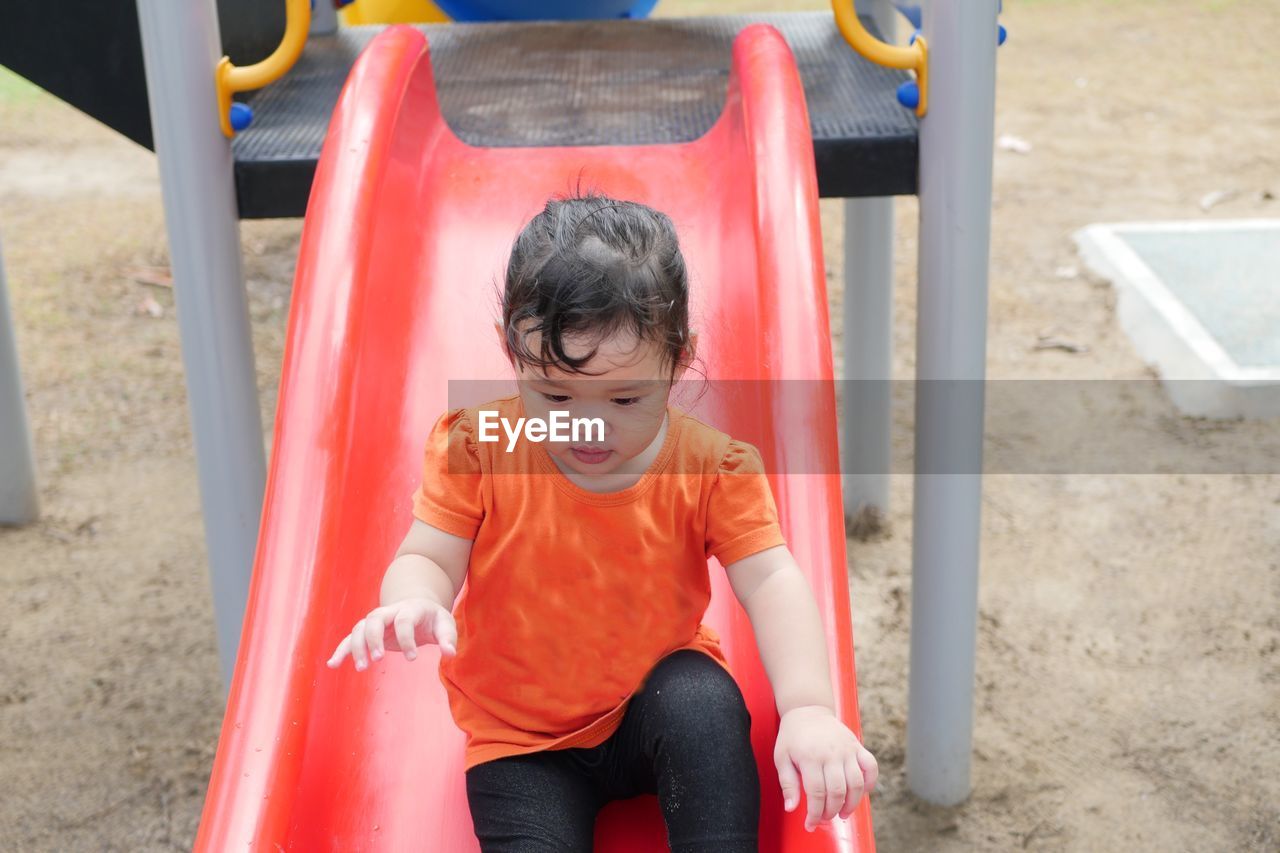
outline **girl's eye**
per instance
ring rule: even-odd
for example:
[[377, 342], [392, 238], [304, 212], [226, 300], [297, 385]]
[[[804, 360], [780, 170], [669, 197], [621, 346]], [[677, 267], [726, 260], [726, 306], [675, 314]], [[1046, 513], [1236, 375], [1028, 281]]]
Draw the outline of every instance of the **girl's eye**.
[[560, 395], [543, 393], [544, 398], [553, 403], [562, 403], [566, 402], [571, 398], [567, 395]]
[[611, 401], [620, 406], [632, 406], [639, 402], [641, 398], [639, 397], [627, 397], [623, 398], [615, 398]]

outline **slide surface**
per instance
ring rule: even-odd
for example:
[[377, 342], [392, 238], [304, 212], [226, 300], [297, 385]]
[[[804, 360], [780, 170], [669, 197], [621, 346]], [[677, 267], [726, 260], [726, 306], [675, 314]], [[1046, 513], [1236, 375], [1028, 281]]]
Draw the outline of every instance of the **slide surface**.
[[[713, 384], [692, 413], [762, 450], [789, 544], [809, 579], [825, 621], [841, 716], [859, 732], [837, 455], [836, 413], [815, 175], [801, 84], [786, 42], [773, 28], [755, 24], [737, 37], [724, 111], [710, 132], [690, 143], [661, 146], [491, 149], [465, 146], [440, 117], [425, 36], [409, 27], [391, 27], [375, 40], [354, 67], [332, 120], [310, 200], [296, 276], [262, 527], [240, 653], [197, 841], [199, 851], [475, 851], [462, 771], [463, 737], [450, 718], [433, 646], [411, 664], [395, 653], [363, 673], [325, 668], [334, 645], [376, 603], [381, 574], [408, 526], [427, 430], [449, 404], [449, 380], [510, 378], [494, 329], [497, 288], [513, 238], [549, 197], [579, 186], [654, 205], [673, 217], [688, 261], [701, 362]], [[804, 832], [802, 811], [785, 815], [772, 762], [777, 716], [751, 630], [718, 565], [711, 561], [713, 600], [705, 621], [716, 630], [751, 711], [762, 784], [762, 851], [872, 851], [874, 846], [867, 800], [851, 819]], [[665, 834], [655, 797], [607, 805], [596, 826], [598, 851], [665, 850]]]

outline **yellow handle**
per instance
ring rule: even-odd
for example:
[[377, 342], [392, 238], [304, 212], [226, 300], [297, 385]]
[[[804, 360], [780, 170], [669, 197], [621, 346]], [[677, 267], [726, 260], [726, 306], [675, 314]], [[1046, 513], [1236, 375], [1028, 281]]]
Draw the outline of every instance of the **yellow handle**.
[[294, 64], [303, 51], [309, 32], [311, 12], [311, 0], [286, 0], [286, 26], [282, 41], [271, 55], [258, 63], [242, 67], [234, 66], [228, 57], [223, 56], [216, 67], [215, 76], [220, 123], [224, 134], [230, 139], [234, 134], [229, 115], [233, 93], [262, 88], [285, 74]]
[[916, 108], [917, 116], [922, 117], [927, 113], [928, 81], [928, 54], [926, 41], [923, 36], [917, 36], [913, 44], [903, 47], [882, 42], [865, 29], [856, 13], [855, 0], [832, 0], [832, 6], [838, 28], [851, 47], [869, 61], [885, 67], [915, 71], [920, 99]]

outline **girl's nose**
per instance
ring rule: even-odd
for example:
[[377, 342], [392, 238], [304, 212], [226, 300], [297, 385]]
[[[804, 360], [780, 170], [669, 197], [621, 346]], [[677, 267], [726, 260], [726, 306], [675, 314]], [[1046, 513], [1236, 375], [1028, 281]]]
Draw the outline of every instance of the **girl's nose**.
[[[603, 437], [606, 438], [613, 432], [612, 414], [609, 410], [607, 404], [603, 405], [587, 403], [584, 407], [583, 417], [594, 420], [598, 420], [603, 423], [604, 427], [603, 432]], [[593, 437], [599, 434], [598, 427], [593, 426], [592, 431]]]

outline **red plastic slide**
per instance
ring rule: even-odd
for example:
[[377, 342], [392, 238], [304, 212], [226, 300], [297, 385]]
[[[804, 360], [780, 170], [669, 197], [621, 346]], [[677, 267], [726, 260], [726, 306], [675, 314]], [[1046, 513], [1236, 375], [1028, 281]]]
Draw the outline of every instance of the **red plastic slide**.
[[[463, 787], [462, 736], [450, 718], [433, 647], [411, 664], [394, 654], [364, 673], [324, 666], [335, 644], [377, 600], [381, 574], [409, 523], [425, 436], [448, 402], [449, 380], [510, 378], [495, 331], [496, 287], [514, 236], [551, 196], [581, 186], [654, 205], [674, 218], [689, 265], [700, 356], [710, 379], [745, 379], [738, 394], [708, 393], [695, 414], [760, 448], [770, 475], [788, 542], [809, 577], [824, 617], [842, 717], [858, 731], [837, 448], [836, 412], [813, 155], [802, 87], [789, 48], [775, 29], [756, 24], [737, 37], [725, 109], [711, 131], [692, 143], [655, 146], [558, 148], [476, 148], [457, 140], [440, 115], [425, 36], [410, 27], [389, 28], [359, 57], [335, 112], [317, 172], [301, 242], [262, 527], [240, 652], [197, 843], [199, 851], [421, 851], [459, 853], [477, 849]], [[853, 819], [804, 832], [802, 810], [785, 815], [771, 757], [778, 719], [750, 628], [718, 565], [712, 564], [714, 599], [706, 621], [717, 630], [750, 708], [763, 789], [762, 851], [872, 851], [874, 846], [866, 800]], [[597, 824], [597, 850], [646, 852], [666, 849], [656, 798], [645, 797], [606, 806]]]

